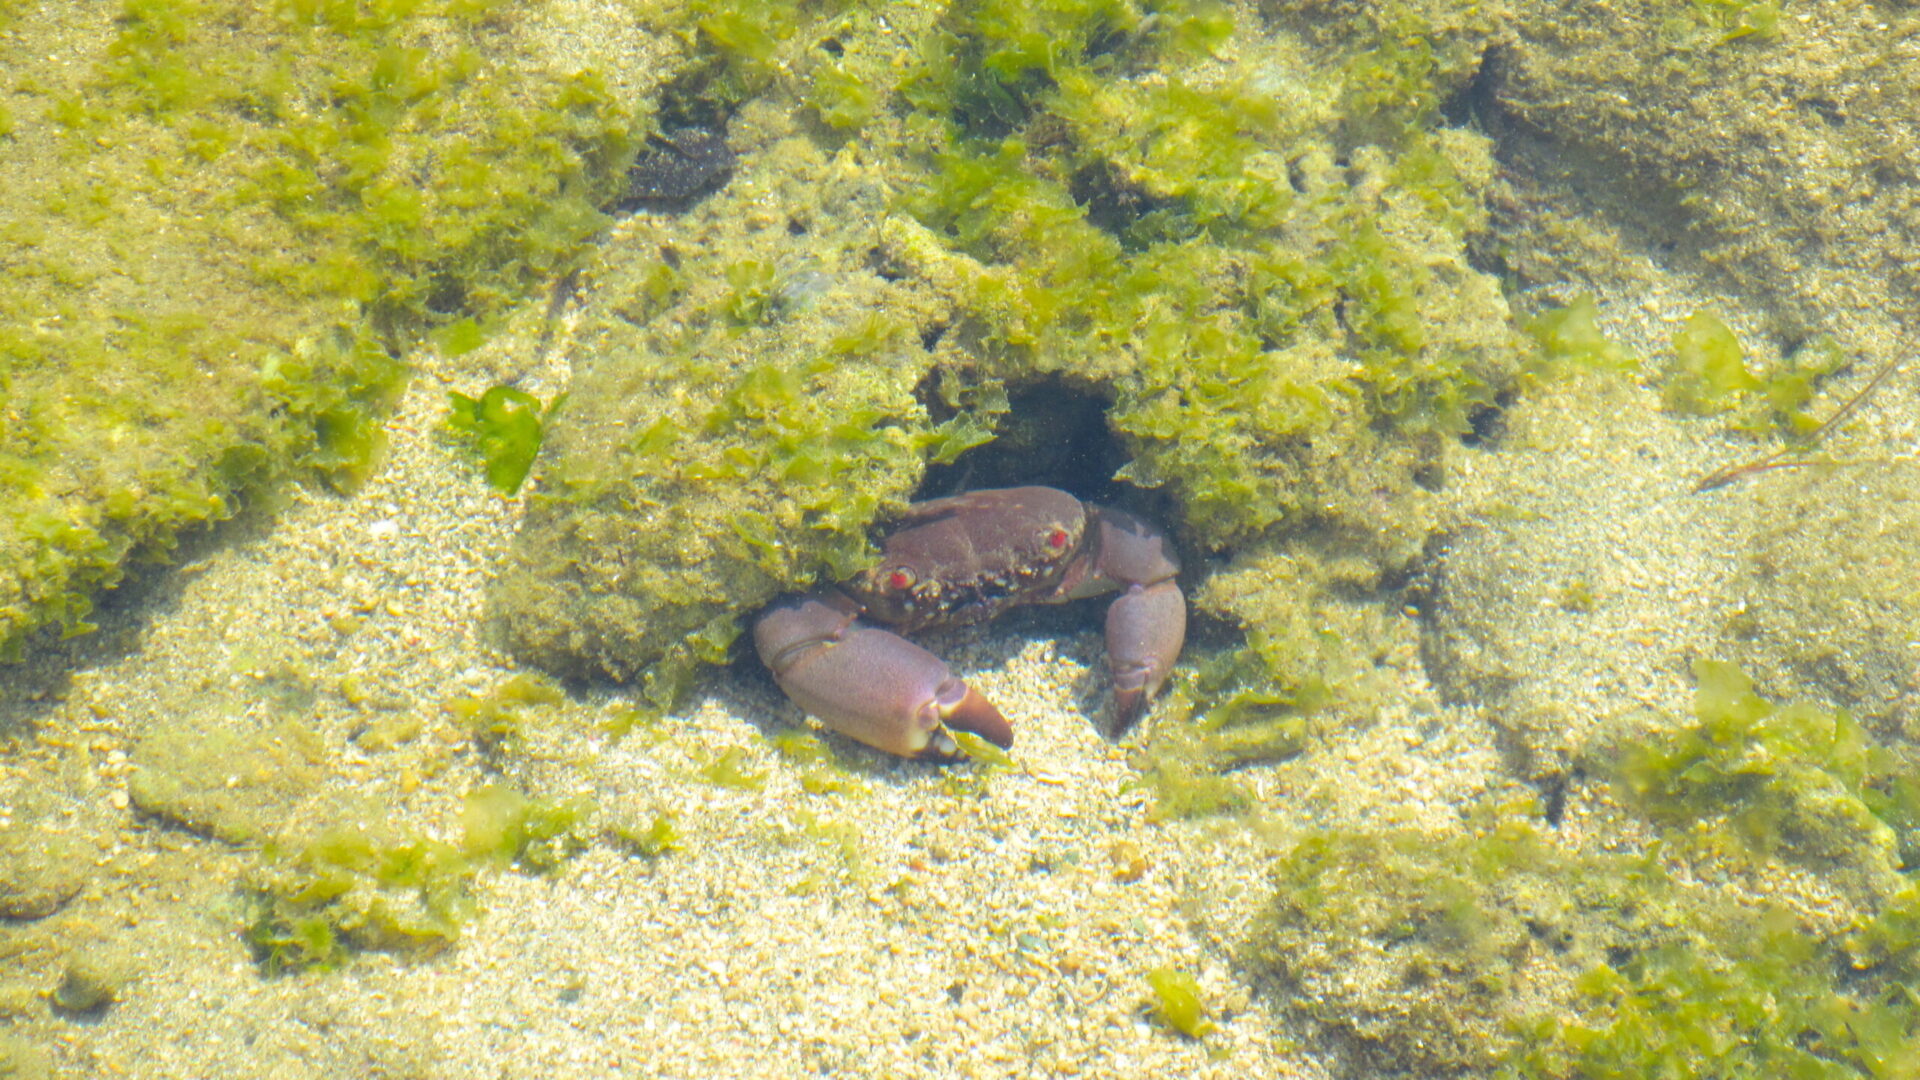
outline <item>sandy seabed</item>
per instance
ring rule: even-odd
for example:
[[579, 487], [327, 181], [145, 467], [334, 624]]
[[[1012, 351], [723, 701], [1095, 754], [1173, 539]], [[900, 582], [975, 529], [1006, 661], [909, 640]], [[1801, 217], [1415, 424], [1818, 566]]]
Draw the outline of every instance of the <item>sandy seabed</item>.
[[[1098, 632], [1005, 627], [939, 636], [932, 643], [1018, 723], [1017, 768], [993, 773], [896, 761], [828, 736], [851, 790], [811, 795], [771, 738], [804, 722], [749, 661], [709, 675], [685, 713], [615, 740], [601, 726], [630, 703], [622, 688], [588, 687], [539, 707], [513, 746], [487, 753], [442, 703], [488, 692], [519, 672], [487, 637], [487, 574], [511, 540], [520, 504], [494, 495], [439, 431], [449, 390], [477, 393], [486, 383], [468, 357], [459, 376], [428, 354], [390, 424], [391, 451], [375, 477], [351, 498], [302, 488], [272, 516], [230, 527], [116, 609], [79, 653], [9, 673], [1, 704], [14, 745], [0, 761], [0, 828], [72, 855], [42, 886], [60, 901], [54, 914], [0, 923], [0, 1012], [10, 1017], [14, 1059], [57, 1076], [234, 1077], [1331, 1076], [1337, 1052], [1235, 961], [1267, 897], [1264, 851], [1247, 833], [1371, 821], [1435, 825], [1512, 771], [1479, 708], [1442, 702], [1416, 659], [1391, 673], [1402, 685], [1375, 721], [1330, 732], [1301, 759], [1241, 774], [1267, 812], [1248, 818], [1156, 823], [1127, 754], [1144, 730], [1109, 739], [1091, 720], [1103, 704]], [[1539, 390], [1502, 451], [1467, 456], [1455, 481], [1461, 499], [1507, 507], [1500, 543], [1464, 546], [1499, 595], [1482, 606], [1507, 618], [1504, 647], [1529, 665], [1529, 692], [1587, 716], [1638, 706], [1686, 710], [1689, 658], [1713, 642], [1728, 580], [1757, 523], [1742, 492], [1692, 497], [1689, 482], [1748, 451], [1709, 422], [1675, 422], [1644, 389], [1619, 387], [1625, 407], [1596, 417], [1590, 400], [1563, 387]], [[674, 815], [679, 847], [652, 859], [601, 836], [552, 875], [489, 871], [477, 882], [480, 910], [456, 945], [428, 958], [363, 952], [342, 970], [264, 978], [244, 938], [239, 886], [260, 860], [259, 843], [212, 840], [186, 816], [142, 815], [128, 789], [136, 770], [179, 768], [204, 746], [237, 747], [225, 786], [244, 793], [260, 836], [306, 837], [349, 821], [455, 840], [464, 793], [502, 780], [544, 799], [588, 795], [606, 824]], [[1196, 976], [1218, 1029], [1201, 1041], [1175, 1033], [1155, 1016], [1145, 973], [1166, 966]], [[550, 398], [566, 369], [525, 335], [507, 335], [491, 371]], [[1910, 395], [1893, 386], [1863, 417], [1849, 452], [1882, 453], [1912, 428]], [[114, 1001], [95, 1013], [63, 1013], [49, 997], [74, 970], [108, 970]], [[1589, 618], [1570, 620], [1539, 598], [1577, 578], [1602, 600]], [[703, 767], [733, 749], [760, 786], [733, 788], [701, 779]]]

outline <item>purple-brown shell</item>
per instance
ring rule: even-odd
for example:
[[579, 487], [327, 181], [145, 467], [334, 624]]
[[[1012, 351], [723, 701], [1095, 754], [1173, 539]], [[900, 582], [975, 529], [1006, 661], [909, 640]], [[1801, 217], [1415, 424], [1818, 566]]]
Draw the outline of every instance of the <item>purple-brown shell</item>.
[[1064, 599], [1053, 595], [1068, 564], [1086, 540], [1087, 513], [1079, 499], [1053, 488], [1025, 487], [974, 492], [915, 504], [885, 540], [881, 564], [842, 586], [874, 619], [908, 632], [935, 623], [967, 624], [984, 621], [1015, 605]]

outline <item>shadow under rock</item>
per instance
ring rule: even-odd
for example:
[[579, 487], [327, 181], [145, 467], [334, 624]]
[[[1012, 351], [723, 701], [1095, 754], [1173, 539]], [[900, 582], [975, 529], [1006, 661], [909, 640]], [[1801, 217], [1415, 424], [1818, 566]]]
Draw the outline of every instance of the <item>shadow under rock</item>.
[[29, 735], [39, 725], [49, 709], [68, 695], [76, 672], [102, 669], [139, 654], [153, 620], [176, 610], [198, 564], [226, 550], [263, 539], [271, 532], [277, 506], [258, 501], [227, 521], [181, 534], [165, 562], [128, 563], [122, 583], [97, 595], [88, 620], [96, 627], [89, 632], [63, 638], [56, 627], [44, 627], [28, 635], [17, 661], [0, 661], [0, 744]]

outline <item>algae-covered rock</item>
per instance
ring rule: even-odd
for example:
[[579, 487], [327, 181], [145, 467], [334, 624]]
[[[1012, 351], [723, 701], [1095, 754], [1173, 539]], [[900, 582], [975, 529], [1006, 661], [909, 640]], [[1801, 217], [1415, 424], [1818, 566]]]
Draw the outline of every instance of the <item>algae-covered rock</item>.
[[1257, 970], [1277, 974], [1297, 990], [1290, 1003], [1369, 1048], [1365, 1056], [1381, 1064], [1473, 1074], [1490, 1072], [1513, 1052], [1516, 1019], [1561, 1007], [1577, 964], [1598, 959], [1600, 943], [1585, 937], [1586, 923], [1570, 905], [1569, 878], [1574, 866], [1520, 802], [1508, 807], [1489, 805], [1455, 832], [1436, 836], [1412, 829], [1320, 832], [1300, 839], [1274, 862], [1275, 899], [1247, 943], [1242, 959]]
[[483, 324], [560, 270], [604, 221], [595, 208], [615, 195], [642, 91], [665, 78], [677, 46], [636, 30], [617, 16], [561, 34], [544, 25], [545, 3], [261, 4], [215, 0], [189, 4], [8, 4], [0, 62], [7, 92], [0, 116], [0, 264], [0, 539], [0, 652], [13, 652], [40, 626], [83, 633], [95, 591], [117, 584], [131, 561], [164, 559], [181, 531], [228, 518], [245, 493], [303, 463], [350, 487], [377, 458], [385, 402], [403, 375], [397, 353], [433, 326]]
[[670, 652], [707, 661], [723, 656], [740, 613], [819, 573], [847, 573], [865, 550], [865, 528], [884, 507], [899, 507], [918, 484], [925, 460], [964, 435], [961, 424], [937, 425], [916, 389], [935, 364], [927, 345], [946, 312], [924, 283], [893, 280], [880, 223], [886, 200], [882, 181], [853, 152], [828, 153], [781, 111], [751, 108], [733, 124], [732, 139], [748, 147], [731, 183], [685, 222], [635, 219], [610, 241], [588, 279], [589, 302], [572, 342], [576, 374], [566, 405], [553, 425], [541, 486], [497, 595], [509, 636], [523, 655], [557, 670], [629, 676]]
[[58, 833], [42, 824], [19, 824], [0, 828], [0, 918], [39, 919], [48, 916], [72, 899], [89, 880], [91, 865], [83, 845], [73, 837]]
[[68, 957], [59, 982], [52, 990], [51, 1000], [56, 1007], [68, 1013], [93, 1013], [104, 1009], [120, 999], [139, 974], [138, 968], [129, 956], [114, 946], [97, 944], [77, 950]]
[[0, 1080], [48, 1080], [53, 1074], [50, 1056], [42, 1049], [20, 1038], [10, 1035], [0, 1035]]
[[[847, 574], [866, 555], [866, 528], [913, 494], [923, 472], [1002, 430], [1063, 429], [1050, 386], [1097, 401], [1121, 468], [1069, 482], [1093, 494], [1125, 485], [1159, 492], [1184, 549], [1279, 552], [1287, 537], [1309, 530], [1321, 541], [1293, 555], [1403, 569], [1444, 516], [1433, 498], [1455, 439], [1506, 387], [1524, 351], [1495, 282], [1465, 257], [1491, 164], [1485, 139], [1439, 125], [1438, 96], [1468, 76], [1483, 23], [1430, 25], [1413, 13], [1339, 27], [1262, 6], [961, 2], [872, 17], [862, 11], [831, 19], [831, 51], [797, 8], [751, 47], [719, 31], [735, 5], [711, 4], [702, 28], [729, 85], [762, 90], [728, 131], [739, 157], [731, 183], [681, 216], [645, 211], [615, 235], [583, 292], [587, 308], [570, 345], [578, 375], [512, 567], [496, 597], [511, 639], [523, 656], [569, 672], [652, 673], [669, 692], [691, 660], [720, 658], [743, 617], [776, 593]], [[1049, 447], [1025, 443], [974, 485], [1029, 482]], [[1238, 602], [1215, 610], [1251, 634], [1271, 604]]]
[[1749, 491], [1760, 528], [1737, 585], [1743, 606], [1734, 620], [1744, 659], [1778, 694], [1815, 695], [1851, 711], [1882, 736], [1915, 741], [1920, 732], [1920, 651], [1914, 646], [1920, 614], [1920, 494], [1908, 463], [1851, 465], [1837, 470], [1812, 469], [1773, 478]]
[[[1912, 323], [1920, 287], [1920, 213], [1910, 195], [1910, 178], [1920, 164], [1920, 126], [1909, 104], [1920, 91], [1920, 64], [1903, 44], [1915, 25], [1912, 8], [1857, 0], [1796, 7], [1765, 0], [1695, 3], [1644, 0], [1566, 3], [1516, 4], [1516, 22], [1486, 85], [1493, 121], [1521, 169], [1572, 187], [1585, 198], [1580, 213], [1618, 224], [1631, 249], [1648, 250], [1663, 265], [1764, 300], [1773, 330], [1789, 341], [1834, 329], [1865, 345], [1868, 332]], [[1515, 269], [1537, 283], [1562, 280], [1579, 266], [1548, 258], [1567, 223], [1551, 214], [1533, 224], [1520, 219], [1510, 245]], [[1596, 247], [1570, 254], [1575, 260], [1607, 254]]]
[[296, 720], [261, 731], [246, 733], [210, 726], [166, 727], [142, 740], [133, 755], [135, 768], [128, 778], [128, 792], [137, 810], [204, 836], [233, 844], [255, 843], [276, 835], [287, 823], [294, 810], [318, 791], [329, 756], [320, 738]]
[[[1914, 968], [1914, 889], [1834, 898], [1819, 884], [1772, 867], [1748, 877], [1676, 865], [1661, 854], [1637, 854], [1650, 838], [1634, 824], [1602, 808], [1572, 832], [1549, 826], [1529, 799], [1494, 794], [1466, 808], [1457, 826], [1436, 830], [1384, 825], [1310, 831], [1275, 851], [1272, 901], [1240, 951], [1243, 962], [1294, 990], [1283, 998], [1335, 1036], [1331, 1044], [1354, 1076], [1406, 1071], [1530, 1077], [1756, 1075], [1874, 1076], [1912, 1028], [1915, 1010], [1901, 985]], [[1686, 827], [1664, 835], [1671, 844], [1685, 843]]]

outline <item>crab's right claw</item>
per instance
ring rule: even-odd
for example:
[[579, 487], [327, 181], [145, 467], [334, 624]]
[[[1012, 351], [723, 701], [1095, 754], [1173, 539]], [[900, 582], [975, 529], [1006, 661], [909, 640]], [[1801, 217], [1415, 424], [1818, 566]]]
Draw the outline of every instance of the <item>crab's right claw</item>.
[[890, 753], [932, 760], [953, 760], [963, 756], [948, 729], [971, 732], [1003, 748], [1012, 745], [1012, 726], [986, 698], [952, 675], [940, 658], [896, 635], [858, 622], [860, 607], [845, 596], [829, 593], [784, 598], [767, 609], [754, 623], [754, 640], [760, 656], [790, 699], [836, 731]]

